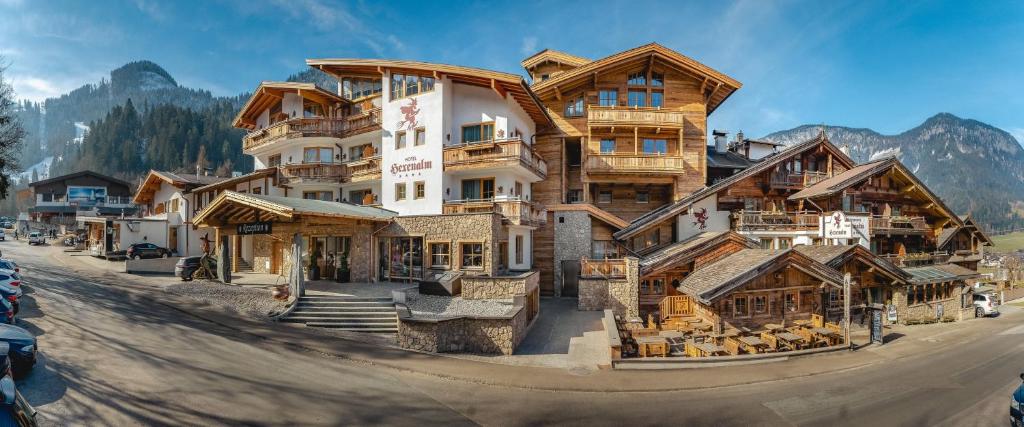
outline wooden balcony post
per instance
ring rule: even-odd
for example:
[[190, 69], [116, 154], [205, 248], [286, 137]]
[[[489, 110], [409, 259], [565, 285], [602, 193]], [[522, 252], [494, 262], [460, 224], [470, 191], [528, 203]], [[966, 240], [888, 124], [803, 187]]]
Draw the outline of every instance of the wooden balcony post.
[[634, 155], [639, 154], [638, 139], [638, 127], [634, 127]]

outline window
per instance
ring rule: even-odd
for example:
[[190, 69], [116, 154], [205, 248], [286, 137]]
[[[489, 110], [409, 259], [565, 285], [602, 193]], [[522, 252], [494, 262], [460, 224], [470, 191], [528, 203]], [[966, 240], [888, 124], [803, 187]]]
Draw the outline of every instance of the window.
[[406, 132], [397, 132], [395, 138], [395, 149], [401, 149], [406, 148], [407, 144], [407, 137]]
[[642, 90], [628, 90], [628, 106], [633, 107], [646, 107], [646, 91]]
[[333, 148], [311, 147], [306, 147], [303, 152], [303, 163], [331, 163], [333, 160]]
[[549, 79], [550, 77], [550, 75], [548, 74], [542, 74], [541, 77], [541, 81], [545, 81]]
[[325, 117], [323, 107], [319, 104], [307, 101], [303, 101], [303, 117], [306, 118]]
[[404, 76], [400, 74], [391, 74], [390, 91], [390, 99], [395, 100], [400, 98], [404, 96]]
[[651, 98], [650, 107], [663, 107], [663, 100], [664, 96], [663, 92], [657, 91], [651, 91]]
[[640, 293], [644, 295], [665, 295], [664, 280], [665, 279], [659, 278], [657, 279], [646, 279], [641, 281], [640, 288]]
[[568, 203], [582, 203], [582, 190], [568, 190], [566, 199]]
[[600, 142], [600, 152], [603, 154], [608, 154], [616, 152], [616, 143], [615, 139], [602, 139]]
[[763, 249], [772, 249], [773, 245], [773, 239], [771, 238], [760, 238], [759, 243], [760, 241], [760, 248]]
[[584, 112], [583, 98], [581, 95], [580, 97], [573, 99], [568, 100], [566, 104], [565, 111], [565, 117], [577, 117], [582, 116]]
[[788, 249], [793, 246], [792, 245], [792, 238], [782, 238], [780, 237], [778, 241], [779, 245], [778, 249]]
[[414, 145], [416, 146], [420, 146], [425, 145], [425, 137], [426, 139], [425, 129], [421, 128], [415, 130], [415, 134]]
[[499, 241], [498, 244], [498, 249], [499, 253], [498, 260], [498, 270], [507, 270], [508, 248], [508, 241]]
[[275, 167], [280, 166], [281, 162], [281, 156], [282, 155], [278, 154], [277, 155], [273, 155], [268, 158], [267, 166], [270, 167]]
[[762, 201], [760, 198], [752, 198], [748, 197], [744, 199], [744, 210], [749, 211], [761, 211]]
[[401, 201], [406, 199], [406, 193], [407, 187], [406, 183], [395, 183], [395, 201]]
[[617, 106], [617, 90], [613, 89], [607, 90], [599, 90], [599, 106]]
[[431, 265], [432, 268], [442, 268], [447, 269], [450, 265], [450, 243], [432, 243], [429, 245]]
[[483, 243], [461, 243], [461, 255], [462, 259], [461, 264], [463, 268], [479, 269], [483, 268]]
[[418, 94], [420, 92], [419, 81], [419, 77], [414, 75], [407, 75], [405, 81], [405, 96], [410, 96]]
[[431, 91], [434, 89], [434, 79], [431, 77], [412, 75], [392, 74], [391, 79], [391, 89], [390, 87], [391, 100], [395, 100], [401, 98]]
[[798, 310], [798, 299], [796, 293], [786, 293], [784, 296], [784, 306], [785, 310], [790, 312], [794, 312]]
[[639, 203], [649, 203], [649, 192], [647, 191], [638, 191], [636, 194], [636, 202]]
[[664, 87], [664, 77], [663, 73], [655, 72], [651, 72], [651, 82], [650, 86], [655, 87]]
[[332, 201], [333, 199], [333, 191], [307, 191], [303, 193], [303, 199], [313, 200]]
[[172, 198], [170, 202], [170, 212], [179, 212], [179, 199], [177, 198]]
[[744, 317], [749, 316], [748, 305], [748, 300], [746, 296], [740, 296], [734, 298], [734, 316], [742, 316]]
[[425, 181], [418, 181], [414, 183], [414, 199], [423, 199], [425, 196]]
[[342, 96], [347, 99], [351, 100], [365, 97], [381, 93], [382, 89], [381, 79], [357, 78], [344, 78], [342, 81]]
[[469, 125], [464, 125], [462, 128], [462, 142], [467, 143], [494, 140], [494, 123], [492, 122]]
[[494, 178], [487, 178], [485, 179], [471, 179], [462, 181], [462, 200], [488, 200], [494, 197]]
[[256, 187], [252, 189], [252, 194], [258, 194], [256, 195], [262, 194], [262, 188], [260, 187]]
[[615, 241], [608, 241], [594, 240], [592, 243], [592, 258], [597, 259], [608, 259], [621, 258], [620, 247]]
[[514, 196], [516, 196], [521, 199], [522, 199], [523, 193], [523, 188], [524, 188], [522, 183], [518, 181], [516, 181], [514, 185]]
[[643, 139], [643, 154], [659, 154], [663, 155], [667, 153], [667, 141], [663, 139]]
[[646, 85], [646, 74], [643, 70], [638, 72], [628, 74], [628, 78], [627, 83], [629, 85]]
[[515, 235], [515, 263], [520, 265], [524, 263], [524, 236], [520, 235]]
[[612, 192], [607, 190], [603, 190], [598, 192], [598, 203], [606, 204], [612, 202]]
[[753, 308], [755, 314], [766, 313], [766, 296], [753, 296]]

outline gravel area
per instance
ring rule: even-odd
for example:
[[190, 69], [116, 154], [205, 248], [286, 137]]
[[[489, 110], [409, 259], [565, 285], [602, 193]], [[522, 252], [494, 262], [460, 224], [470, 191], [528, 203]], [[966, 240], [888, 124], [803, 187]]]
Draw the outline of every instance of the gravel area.
[[490, 300], [467, 300], [460, 297], [450, 297], [427, 295], [422, 295], [417, 292], [409, 292], [407, 306], [414, 317], [439, 318], [444, 318], [464, 316], [510, 316], [515, 313], [516, 308], [512, 299]]
[[252, 288], [227, 285], [211, 281], [196, 280], [189, 282], [178, 282], [164, 287], [165, 291], [175, 294], [185, 296], [239, 312], [258, 319], [265, 319], [269, 320], [269, 316], [283, 311], [286, 306], [286, 302], [274, 300], [271, 296], [270, 290], [266, 288]]

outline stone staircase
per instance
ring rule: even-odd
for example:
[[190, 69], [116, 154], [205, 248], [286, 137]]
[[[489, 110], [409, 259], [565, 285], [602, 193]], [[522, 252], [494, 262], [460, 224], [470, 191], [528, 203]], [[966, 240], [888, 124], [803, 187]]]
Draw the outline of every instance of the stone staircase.
[[326, 296], [302, 296], [297, 302], [297, 307], [281, 320], [285, 322], [302, 323], [310, 327], [322, 327], [349, 331], [385, 334], [392, 334], [397, 333], [398, 323], [398, 316], [392, 298], [370, 297]]
[[237, 270], [238, 272], [249, 273], [253, 272], [253, 267], [245, 260], [241, 258], [240, 257], [237, 261]]

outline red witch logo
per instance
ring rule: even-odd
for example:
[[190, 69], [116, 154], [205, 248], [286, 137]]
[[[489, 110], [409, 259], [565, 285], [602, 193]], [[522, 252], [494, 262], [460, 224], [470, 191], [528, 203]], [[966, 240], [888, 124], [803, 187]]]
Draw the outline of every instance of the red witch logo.
[[706, 222], [709, 216], [706, 208], [702, 208], [698, 211], [695, 211], [693, 215], [694, 215], [695, 220], [692, 225], [699, 228], [698, 229], [702, 230], [706, 229]]
[[400, 107], [400, 112], [404, 115], [404, 120], [398, 122], [395, 128], [401, 129], [404, 127], [410, 130], [415, 128], [418, 125], [416, 117], [420, 111], [417, 107], [417, 98], [412, 98], [407, 105]]
[[836, 212], [832, 217], [834, 227], [840, 227], [842, 220], [842, 214], [838, 212]]

